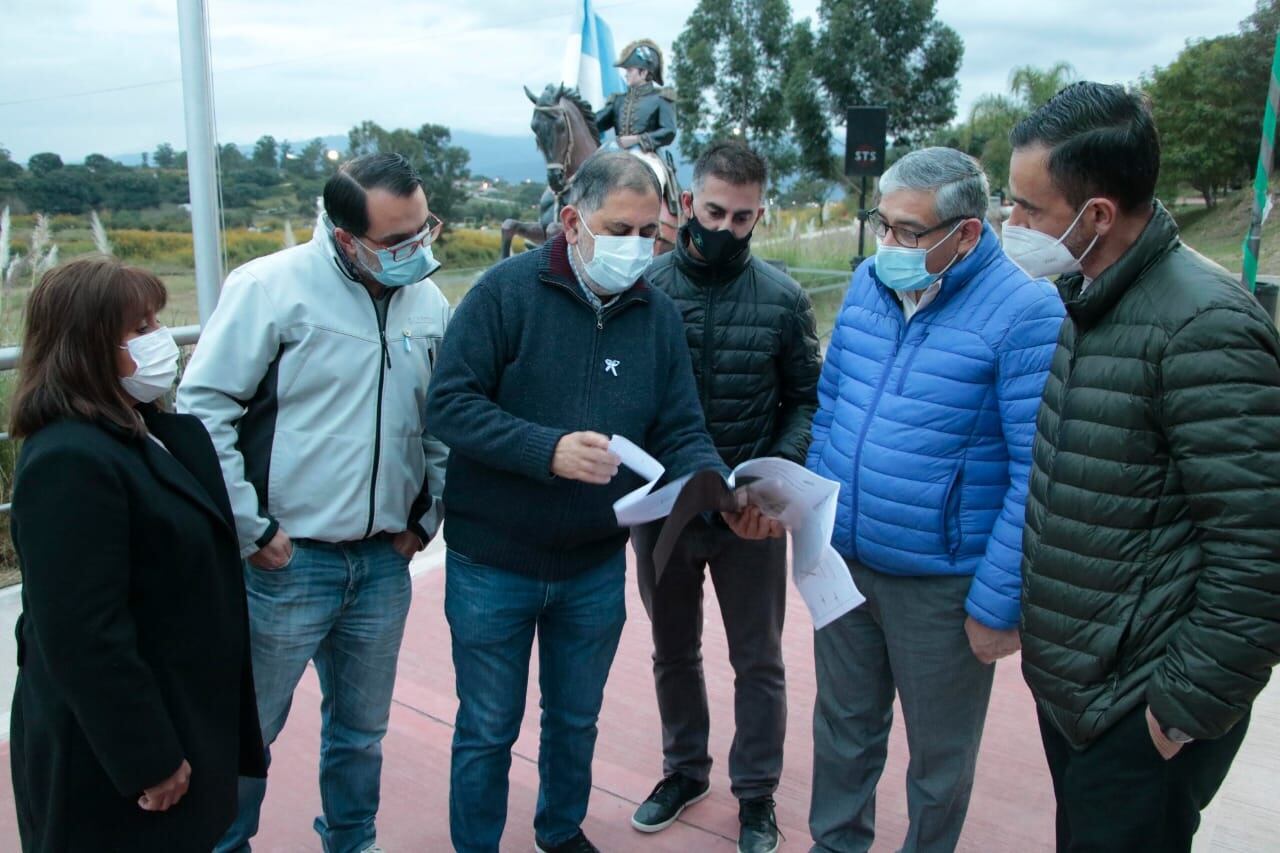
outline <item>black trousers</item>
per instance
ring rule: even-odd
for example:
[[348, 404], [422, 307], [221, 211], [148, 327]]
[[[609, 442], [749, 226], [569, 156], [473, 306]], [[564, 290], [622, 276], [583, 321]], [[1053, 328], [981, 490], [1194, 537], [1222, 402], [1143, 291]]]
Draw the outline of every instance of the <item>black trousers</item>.
[[1248, 728], [1248, 714], [1220, 739], [1189, 742], [1168, 762], [1160, 756], [1150, 738], [1143, 703], [1082, 750], [1076, 751], [1041, 711], [1037, 714], [1057, 802], [1056, 831], [1058, 853], [1182, 853], [1191, 849], [1192, 838], [1199, 825], [1201, 810], [1206, 807], [1224, 780]]
[[708, 780], [712, 762], [708, 749], [710, 718], [701, 654], [704, 579], [708, 566], [726, 630], [730, 663], [734, 672], [734, 735], [728, 763], [732, 794], [740, 800], [773, 795], [782, 771], [787, 706], [781, 641], [786, 603], [787, 576], [786, 539], [742, 540], [726, 528], [694, 518], [679, 539], [660, 584], [656, 583], [652, 554], [660, 523], [632, 529], [640, 594], [652, 624], [654, 675], [663, 733], [664, 775], [677, 772], [699, 781]]

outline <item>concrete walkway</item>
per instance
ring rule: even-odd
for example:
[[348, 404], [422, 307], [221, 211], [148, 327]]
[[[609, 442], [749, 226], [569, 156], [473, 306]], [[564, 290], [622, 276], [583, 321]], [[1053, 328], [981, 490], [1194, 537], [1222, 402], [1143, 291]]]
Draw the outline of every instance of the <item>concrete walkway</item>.
[[[660, 733], [649, 660], [649, 623], [629, 578], [628, 621], [606, 694], [595, 764], [595, 789], [584, 830], [604, 851], [733, 851], [737, 832], [736, 803], [730, 795], [724, 763], [732, 733], [732, 682], [723, 629], [713, 596], [707, 601], [704, 657], [713, 712], [713, 794], [669, 830], [646, 837], [629, 828], [630, 814], [660, 776]], [[448, 850], [447, 804], [449, 751], [456, 706], [447, 627], [443, 615], [443, 551], [437, 546], [415, 560], [415, 597], [401, 659], [390, 730], [387, 735], [379, 842], [390, 853]], [[959, 850], [988, 853], [1034, 853], [1052, 850], [1053, 800], [1031, 700], [1014, 659], [999, 663], [970, 814]], [[1280, 841], [1280, 690], [1272, 685], [1257, 706], [1251, 730], [1227, 785], [1206, 815], [1196, 851], [1278, 851]], [[314, 672], [308, 672], [297, 694], [289, 723], [275, 749], [271, 782], [256, 852], [273, 853], [320, 850], [310, 823], [320, 807], [316, 777], [320, 696]], [[814, 691], [811, 626], [799, 596], [790, 596], [785, 641], [790, 710], [785, 774], [777, 797], [784, 852], [809, 850], [806, 822], [812, 760], [810, 729]], [[532, 851], [532, 815], [536, 798], [537, 700], [536, 677], [532, 680], [524, 726], [515, 750], [504, 851]], [[896, 851], [906, 830], [905, 741], [900, 718], [895, 723], [877, 808], [879, 833], [874, 851]], [[0, 851], [18, 850], [9, 774], [0, 774]], [[11, 631], [3, 630], [0, 643], [8, 642]]]

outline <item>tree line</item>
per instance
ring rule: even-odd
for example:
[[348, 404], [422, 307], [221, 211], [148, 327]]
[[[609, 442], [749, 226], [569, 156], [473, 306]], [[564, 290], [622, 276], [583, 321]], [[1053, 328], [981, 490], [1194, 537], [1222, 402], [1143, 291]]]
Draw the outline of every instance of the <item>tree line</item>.
[[[189, 203], [186, 153], [165, 142], [142, 156], [141, 165], [131, 167], [98, 153], [88, 155], [82, 164], [67, 164], [58, 153], [40, 152], [29, 158], [25, 166], [13, 160], [7, 150], [0, 146], [0, 205], [12, 204], [19, 209], [55, 214], [83, 214], [92, 210], [139, 211], [167, 204]], [[218, 151], [222, 204], [227, 211], [246, 210], [271, 201], [281, 214], [309, 216], [315, 213], [315, 199], [340, 162], [319, 137], [299, 146], [264, 134], [247, 154], [234, 144], [221, 145]], [[409, 158], [422, 174], [434, 211], [445, 220], [467, 199], [463, 182], [469, 177], [467, 150], [451, 144], [451, 132], [447, 127], [428, 123], [415, 130], [386, 130], [370, 120], [350, 129], [348, 150], [353, 154], [393, 151]]]
[[[821, 203], [842, 180], [842, 127], [848, 106], [887, 106], [889, 161], [919, 145], [936, 144], [960, 148], [981, 160], [996, 189], [1007, 189], [1010, 130], [1072, 80], [1094, 76], [1064, 60], [1045, 67], [1022, 64], [1011, 71], [1008, 91], [978, 97], [968, 115], [957, 120], [958, 73], [965, 49], [959, 34], [937, 18], [933, 0], [820, 0], [815, 20], [794, 20], [788, 0], [699, 0], [674, 45], [672, 63], [681, 153], [692, 160], [710, 140], [731, 135], [747, 140], [766, 155], [776, 180]], [[1261, 0], [1235, 33], [1190, 41], [1171, 64], [1147, 72], [1132, 83], [1149, 94], [1162, 139], [1162, 196], [1171, 197], [1190, 186], [1212, 207], [1224, 190], [1248, 183], [1254, 171], [1280, 13], [1280, 0]]]

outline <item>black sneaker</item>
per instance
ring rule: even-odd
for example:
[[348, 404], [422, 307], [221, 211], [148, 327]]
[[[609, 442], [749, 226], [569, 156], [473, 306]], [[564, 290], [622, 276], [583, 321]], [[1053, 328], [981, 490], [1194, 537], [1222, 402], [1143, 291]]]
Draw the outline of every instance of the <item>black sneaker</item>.
[[580, 830], [575, 836], [560, 844], [550, 844], [535, 837], [535, 853], [600, 853], [599, 849], [589, 841], [583, 832]]
[[653, 833], [665, 829], [677, 820], [684, 809], [708, 796], [709, 792], [709, 782], [698, 782], [680, 773], [674, 773], [664, 778], [653, 790], [645, 802], [638, 807], [632, 818], [631, 824], [636, 830], [647, 833]]
[[740, 801], [739, 818], [741, 827], [737, 850], [741, 853], [775, 853], [779, 845], [779, 833], [774, 812], [775, 802], [771, 797], [760, 797]]

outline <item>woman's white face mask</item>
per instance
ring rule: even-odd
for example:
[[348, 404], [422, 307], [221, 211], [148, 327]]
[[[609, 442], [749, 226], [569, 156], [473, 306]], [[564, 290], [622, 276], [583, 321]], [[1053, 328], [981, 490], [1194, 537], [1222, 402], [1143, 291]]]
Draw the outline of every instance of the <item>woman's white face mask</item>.
[[128, 351], [137, 368], [133, 375], [120, 377], [121, 383], [127, 393], [134, 399], [147, 404], [161, 397], [171, 389], [177, 376], [178, 368], [179, 349], [169, 328], [161, 327], [151, 332], [131, 339], [119, 347]]

